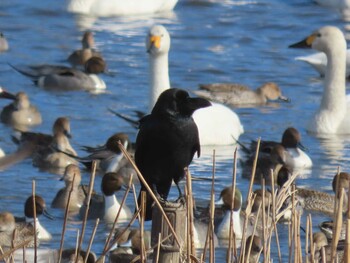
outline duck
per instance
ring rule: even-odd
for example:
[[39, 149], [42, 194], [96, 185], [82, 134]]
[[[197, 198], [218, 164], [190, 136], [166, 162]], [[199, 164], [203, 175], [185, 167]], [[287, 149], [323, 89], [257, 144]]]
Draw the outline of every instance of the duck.
[[[263, 152], [259, 154], [256, 169], [254, 180], [255, 183], [260, 183], [263, 178], [266, 184], [270, 185], [271, 181], [270, 182], [271, 176], [271, 170], [273, 170], [275, 180], [276, 179], [279, 171], [286, 163], [286, 157], [288, 154], [285, 148], [281, 144], [277, 144], [272, 148], [270, 153], [265, 153]], [[254, 162], [255, 156], [251, 155], [245, 162], [242, 162], [243, 169], [242, 170], [242, 178], [250, 179], [252, 175], [252, 169]]]
[[93, 50], [94, 42], [94, 37], [92, 32], [90, 31], [85, 31], [81, 42], [82, 44], [82, 49], [76, 50], [70, 54], [68, 58], [67, 59], [70, 64], [75, 67], [78, 66], [84, 66], [87, 61], [91, 58], [93, 57], [97, 57], [101, 58], [101, 54], [100, 53]]
[[244, 262], [250, 263], [254, 263], [259, 262], [259, 258], [263, 248], [263, 244], [262, 240], [259, 236], [255, 235], [251, 235], [246, 239], [246, 243], [244, 252], [245, 258]]
[[[326, 72], [327, 66], [327, 57], [325, 53], [321, 52], [318, 52], [313, 54], [304, 56], [299, 56], [295, 58], [295, 60], [300, 61], [302, 61], [310, 65], [319, 73], [321, 77], [324, 77]], [[346, 49], [346, 77], [348, 78], [350, 75], [350, 49]]]
[[29, 127], [39, 125], [42, 123], [42, 117], [40, 112], [37, 107], [31, 104], [28, 95], [24, 92], [19, 92], [15, 95], [8, 92], [1, 87], [0, 88], [0, 98], [7, 98], [13, 100], [13, 102], [3, 108], [0, 114], [0, 120], [4, 123], [9, 125], [19, 130], [25, 130]]
[[[296, 200], [301, 207], [306, 210], [324, 214], [329, 216], [333, 216], [334, 212], [334, 203], [336, 198], [335, 195], [320, 191], [312, 189], [308, 189], [304, 188], [296, 187], [296, 191], [295, 196], [296, 196]], [[350, 173], [341, 172], [333, 177], [333, 181], [332, 183], [334, 193], [336, 190], [336, 181], [339, 177], [339, 184], [338, 189], [345, 188], [346, 192], [348, 189], [348, 184], [350, 177]], [[287, 181], [286, 177], [279, 176], [279, 186], [283, 185]], [[347, 210], [347, 203], [348, 201], [345, 195], [343, 207], [344, 214]]]
[[78, 165], [78, 161], [62, 152], [66, 152], [73, 156], [77, 156], [77, 154], [70, 144], [67, 134], [61, 131], [57, 131], [54, 135], [51, 142], [47, 147], [43, 147], [39, 149], [32, 155], [33, 165], [42, 169], [54, 170], [58, 169], [64, 169], [67, 165], [72, 164]]
[[[243, 127], [239, 119], [238, 115], [226, 106], [216, 103], [211, 103], [212, 106], [196, 110], [192, 116], [198, 128], [200, 141], [200, 145], [226, 145], [235, 144], [239, 137], [244, 131]], [[169, 78], [169, 72], [168, 57], [170, 46], [170, 35], [164, 26], [160, 25], [154, 25], [150, 29], [146, 39], [146, 48], [149, 55], [150, 75], [150, 86], [149, 109], [150, 111], [152, 109], [160, 94], [165, 90], [171, 88]]]
[[[39, 216], [43, 215], [48, 218], [48, 219], [53, 220], [53, 216], [51, 216], [48, 212], [46, 208], [46, 203], [44, 199], [40, 196], [35, 194], [36, 222], [35, 224], [36, 226], [37, 237], [41, 240], [39, 241], [49, 241], [52, 239], [52, 235], [42, 226], [39, 220]], [[16, 223], [25, 222], [31, 224], [34, 228], [34, 208], [33, 197], [31, 194], [26, 200], [24, 206], [24, 213], [25, 217], [24, 218], [20, 218], [16, 217], [15, 219]]]
[[123, 153], [120, 150], [118, 144], [119, 140], [121, 142], [125, 149], [127, 149], [129, 143], [129, 139], [127, 134], [120, 132], [122, 133], [116, 133], [109, 137], [104, 145], [97, 147], [92, 147], [86, 146], [82, 148], [86, 150], [91, 153], [85, 157], [80, 157], [72, 155], [66, 154], [73, 158], [74, 158], [80, 162], [85, 166], [90, 169], [92, 165], [92, 161], [98, 161], [98, 168], [104, 172], [116, 172], [123, 166], [122, 161], [124, 157]]
[[0, 34], [0, 52], [4, 52], [8, 50], [9, 49], [9, 45], [7, 40], [5, 36], [1, 31]]
[[[230, 237], [229, 228], [230, 230], [231, 205], [232, 191], [233, 191], [232, 187], [226, 187], [221, 191], [220, 195], [220, 199], [223, 203], [223, 209], [225, 210], [224, 215], [221, 221], [216, 228], [216, 234], [218, 239], [221, 240], [223, 239], [227, 241]], [[236, 240], [241, 240], [243, 232], [242, 227], [243, 223], [241, 214], [242, 202], [242, 195], [239, 189], [236, 186], [235, 191], [233, 209], [232, 213], [233, 229], [235, 236]]]
[[[72, 191], [69, 206], [69, 213], [77, 213], [83, 205], [86, 198], [88, 194], [88, 186], [81, 185], [81, 174], [80, 170], [78, 166], [74, 164], [69, 164], [65, 169], [63, 177], [60, 180], [65, 182], [65, 187], [59, 190], [53, 200], [52, 199], [51, 207], [54, 208], [66, 209], [68, 202], [69, 194], [72, 189]], [[73, 184], [73, 178], [75, 179]]]
[[[103, 194], [102, 196], [96, 194], [92, 196], [90, 203], [88, 215], [88, 219], [96, 219], [98, 218], [103, 219], [106, 224], [109, 225], [113, 224], [118, 212], [120, 207], [120, 203], [114, 194], [115, 192], [120, 190], [123, 184], [123, 178], [116, 173], [112, 172], [104, 173], [101, 184], [101, 190]], [[131, 219], [132, 215], [130, 208], [124, 204], [121, 210], [120, 214], [118, 218], [118, 222], [122, 222]], [[80, 210], [80, 215], [83, 219], [86, 209], [86, 203]]]
[[[7, 211], [3, 211], [5, 212], [0, 212], [0, 246], [5, 250], [10, 249], [14, 243], [14, 246], [21, 245], [22, 243], [29, 242], [24, 246], [30, 247], [34, 247], [34, 234], [35, 236], [34, 228], [31, 224], [25, 223], [20, 223], [16, 224], [14, 215]], [[13, 233], [16, 229], [16, 235], [13, 241]], [[37, 246], [41, 242], [37, 239]]]
[[106, 91], [106, 85], [104, 81], [96, 74], [95, 68], [101, 68], [101, 59], [89, 59], [87, 63], [90, 63], [85, 68], [88, 70], [92, 69], [92, 73], [88, 71], [84, 72], [78, 69], [57, 65], [46, 65], [48, 64], [38, 65], [19, 66], [9, 65], [18, 72], [32, 79], [35, 84], [40, 87], [46, 90], [51, 91], [75, 91], [79, 90], [86, 91], [94, 93], [98, 93]]
[[144, 0], [140, 1], [136, 0], [127, 1], [117, 0], [112, 1], [106, 0], [67, 0], [67, 5], [66, 7], [68, 12], [100, 17], [101, 16], [114, 16], [133, 15], [150, 14], [163, 12], [167, 12], [172, 11], [178, 1], [179, 0]]
[[234, 107], [244, 107], [259, 106], [266, 105], [268, 102], [277, 100], [282, 101], [290, 101], [290, 99], [282, 95], [281, 90], [277, 84], [273, 82], [267, 82], [255, 90], [253, 90], [246, 86], [240, 84], [234, 83], [226, 83], [204, 84], [199, 85], [200, 90], [193, 91], [197, 96], [213, 101], [220, 103], [227, 104]]
[[[292, 169], [307, 169], [311, 168], [313, 164], [311, 159], [307, 153], [306, 154], [307, 149], [301, 142], [301, 134], [296, 128], [292, 127], [288, 127], [283, 133], [282, 137], [281, 142], [269, 141], [260, 141], [260, 152], [269, 153], [275, 145], [280, 144], [284, 147], [287, 152], [285, 156], [285, 165]], [[255, 155], [256, 146], [257, 142], [252, 140], [248, 153]]]
[[[87, 254], [87, 252], [83, 250], [79, 250], [80, 254], [79, 252], [78, 261], [77, 258], [77, 252], [76, 248], [67, 248], [62, 251], [61, 260], [62, 263], [74, 263], [72, 262], [81, 263], [85, 263], [83, 262], [91, 263], [95, 263], [97, 259], [96, 255], [95, 253], [90, 251], [88, 255]], [[55, 260], [58, 261], [58, 258]]]
[[288, 47], [293, 48], [311, 48], [325, 53], [328, 61], [325, 76], [323, 93], [320, 107], [311, 120], [308, 122], [307, 131], [313, 134], [319, 135], [340, 134], [350, 134], [350, 98], [346, 94], [345, 90], [346, 70], [346, 41], [343, 33], [339, 28], [332, 26], [324, 26], [313, 33], [305, 39]]

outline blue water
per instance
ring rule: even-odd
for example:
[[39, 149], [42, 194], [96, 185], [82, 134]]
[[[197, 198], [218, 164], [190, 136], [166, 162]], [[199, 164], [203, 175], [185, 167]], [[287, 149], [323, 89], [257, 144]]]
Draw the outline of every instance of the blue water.
[[[346, 24], [336, 11], [321, 7], [308, 0], [217, 1], [197, 1], [181, 0], [173, 12], [153, 16], [96, 18], [75, 16], [66, 12], [62, 1], [52, 1], [0, 0], [0, 29], [7, 37], [11, 48], [8, 52], [0, 54], [0, 85], [12, 92], [24, 91], [28, 93], [33, 104], [37, 105], [43, 114], [43, 124], [33, 130], [50, 133], [53, 121], [60, 116], [69, 116], [73, 135], [72, 144], [82, 156], [79, 145], [100, 145], [112, 134], [119, 131], [127, 132], [133, 140], [136, 136], [136, 131], [126, 123], [108, 112], [107, 107], [123, 113], [133, 110], [147, 110], [148, 60], [144, 45], [147, 30], [152, 24], [160, 23], [166, 26], [170, 33], [172, 40], [170, 55], [170, 78], [173, 87], [180, 87], [191, 91], [197, 89], [199, 83], [228, 82], [238, 82], [255, 88], [267, 81], [274, 81], [280, 85], [285, 96], [291, 97], [291, 103], [277, 104], [258, 108], [236, 109], [245, 130], [240, 140], [244, 143], [257, 138], [280, 140], [283, 130], [292, 125], [301, 132], [303, 144], [308, 147], [314, 166], [312, 170], [302, 174], [297, 180], [298, 185], [331, 192], [331, 180], [338, 167], [346, 170], [350, 156], [349, 145], [350, 137], [319, 139], [307, 133], [305, 129], [308, 120], [319, 106], [323, 85], [317, 73], [303, 63], [295, 61], [294, 57], [310, 53], [309, 50], [289, 50], [287, 46], [304, 38], [314, 30], [325, 25], [335, 25], [345, 30]], [[94, 31], [96, 46], [105, 57], [111, 74], [102, 76], [108, 87], [107, 94], [93, 95], [83, 92], [56, 93], [45, 91], [32, 84], [30, 80], [11, 69], [8, 63], [16, 65], [45, 63], [62, 64], [73, 49], [79, 48], [82, 32], [87, 29]], [[32, 180], [36, 180], [36, 192], [45, 198], [49, 206], [55, 194], [63, 185], [57, 176], [34, 168], [29, 159], [0, 173], [0, 211], [8, 210], [17, 215], [23, 214], [23, 202], [31, 193]], [[232, 159], [234, 146], [217, 148], [216, 180], [215, 187], [217, 193], [232, 180]], [[50, 209], [56, 220], [41, 219], [42, 223], [54, 236], [53, 241], [42, 246], [58, 249], [63, 218], [63, 211]], [[194, 160], [191, 170], [193, 175], [210, 177], [212, 172], [212, 149], [203, 149], [203, 157]], [[16, 147], [10, 140], [11, 128], [0, 124], [0, 146], [7, 153], [15, 151]], [[209, 199], [210, 182], [196, 182], [193, 186], [195, 197], [201, 199]], [[82, 225], [74, 220], [69, 223], [64, 247], [74, 246], [76, 231]], [[100, 254], [107, 231], [101, 223], [93, 247], [95, 253]], [[240, 177], [240, 166], [237, 184], [245, 197], [248, 182]], [[287, 227], [279, 226], [283, 230], [280, 238], [283, 248], [287, 253]], [[225, 249], [217, 249], [217, 261], [224, 260]], [[320, 215], [314, 215], [314, 226], [327, 218]], [[95, 189], [99, 192], [100, 176], [95, 182]], [[88, 223], [87, 237], [91, 232], [93, 222]], [[87, 172], [83, 180], [87, 184], [89, 177]], [[4, 106], [9, 102], [1, 100], [0, 107]], [[127, 203], [132, 204], [131, 195]]]

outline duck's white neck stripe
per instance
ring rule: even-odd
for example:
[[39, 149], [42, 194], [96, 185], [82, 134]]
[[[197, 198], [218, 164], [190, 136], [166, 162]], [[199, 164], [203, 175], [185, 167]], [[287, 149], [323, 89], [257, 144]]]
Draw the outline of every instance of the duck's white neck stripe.
[[149, 99], [150, 99], [149, 104], [149, 111], [151, 111], [157, 100], [160, 94], [165, 90], [170, 88], [170, 84], [168, 68], [168, 54], [162, 54], [160, 55], [154, 56], [154, 58], [151, 54], [149, 58], [150, 70], [150, 86], [151, 84]]
[[116, 215], [119, 209], [120, 205], [118, 201], [117, 200], [116, 196], [114, 194], [110, 196], [104, 196], [105, 198], [105, 217], [108, 214], [114, 214]]

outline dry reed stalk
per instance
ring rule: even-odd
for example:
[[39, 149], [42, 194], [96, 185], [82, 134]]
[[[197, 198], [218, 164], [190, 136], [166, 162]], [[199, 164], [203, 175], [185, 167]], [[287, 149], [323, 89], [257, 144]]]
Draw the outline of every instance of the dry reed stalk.
[[310, 213], [309, 215], [309, 217], [310, 221], [309, 219], [310, 229], [309, 234], [310, 244], [310, 248], [311, 254], [310, 252], [311, 258], [311, 262], [314, 262], [315, 258], [315, 248], [313, 240], [313, 236], [312, 221], [312, 217]]
[[132, 181], [132, 175], [131, 175], [129, 180], [128, 187], [123, 196], [123, 198], [120, 204], [120, 206], [118, 210], [117, 214], [115, 218], [108, 236], [104, 246], [104, 251], [106, 250], [109, 244], [111, 239], [112, 239], [113, 233], [114, 230], [118, 219], [121, 212], [125, 203], [126, 199], [131, 187]]
[[337, 201], [338, 205], [336, 210], [335, 219], [335, 226], [333, 223], [333, 231], [332, 248], [331, 261], [333, 261], [336, 257], [337, 247], [340, 235], [342, 223], [343, 202], [345, 191], [343, 187], [340, 191], [340, 197], [338, 203]]
[[229, 236], [229, 243], [227, 253], [227, 262], [231, 262], [232, 253], [234, 255], [234, 259], [238, 258], [237, 257], [236, 252], [236, 234], [235, 236], [233, 225], [234, 225], [233, 218], [234, 201], [236, 188], [236, 180], [237, 160], [237, 148], [236, 146], [234, 153], [233, 171], [232, 182], [232, 188], [230, 213], [230, 217]]
[[247, 201], [247, 205], [246, 207], [244, 220], [243, 225], [243, 230], [241, 244], [241, 248], [239, 260], [238, 262], [245, 262], [244, 260], [245, 254], [244, 256], [245, 249], [246, 231], [248, 227], [249, 215], [250, 217], [252, 208], [256, 195], [253, 193], [249, 194], [248, 193], [249, 198]]
[[86, 257], [84, 259], [84, 263], [87, 263], [88, 256], [90, 252], [92, 245], [96, 232], [97, 228], [99, 224], [100, 219], [98, 218], [97, 217], [93, 230], [88, 246], [86, 252]]
[[159, 233], [157, 245], [157, 251], [156, 258], [155, 262], [158, 263], [159, 261], [160, 250], [161, 238], [161, 233]]
[[253, 164], [251, 178], [248, 191], [246, 200], [248, 200], [250, 195], [251, 195], [254, 182], [256, 171], [257, 164], [259, 153], [261, 138], [258, 138], [256, 149], [255, 156]]
[[[244, 251], [242, 251], [241, 249], [241, 255], [243, 252], [243, 258], [241, 262], [249, 262], [249, 258], [250, 256], [251, 250], [253, 239], [254, 238], [252, 238], [249, 245], [247, 253], [245, 251], [247, 249], [245, 245], [244, 247]], [[259, 218], [262, 205], [260, 202], [257, 212], [257, 218], [254, 223], [253, 231], [251, 236], [254, 237], [254, 236], [256, 232], [257, 227], [258, 219]], [[261, 253], [263, 249], [263, 247], [260, 252], [259, 256], [259, 258]], [[247, 257], [248, 258], [245, 258], [245, 254], [247, 254]]]
[[[137, 200], [136, 191], [134, 183], [132, 183], [132, 187], [134, 200], [135, 208], [136, 211], [139, 209]], [[141, 219], [140, 218], [139, 213], [138, 215], [138, 221], [140, 222]], [[132, 176], [131, 174], [130, 176]]]
[[[205, 246], [204, 244], [203, 252], [201, 257], [201, 261], [204, 262], [206, 257], [206, 253], [208, 242], [210, 242], [209, 246], [210, 248], [210, 253], [212, 252], [211, 250], [211, 246], [213, 242], [214, 230], [214, 223], [215, 203], [215, 191], [214, 187], [215, 177], [215, 163], [216, 165], [215, 158], [215, 150], [213, 150], [213, 157], [212, 176], [211, 190], [210, 209], [209, 213], [210, 219], [208, 225], [208, 229], [206, 237]], [[215, 252], [215, 251], [216, 250], [212, 251]]]
[[271, 180], [272, 206], [272, 217], [273, 225], [275, 233], [276, 243], [278, 251], [279, 262], [282, 263], [282, 259], [280, 245], [278, 233], [276, 217], [276, 199], [277, 197], [275, 192], [274, 181], [275, 183], [274, 174], [272, 170], [271, 169], [270, 177], [271, 175]]
[[187, 198], [187, 216], [188, 222], [187, 222], [189, 238], [188, 241], [191, 242], [187, 244], [187, 248], [189, 252], [188, 256], [192, 255], [196, 256], [196, 252], [194, 244], [194, 222], [193, 207], [193, 203], [192, 184], [192, 179], [190, 171], [187, 169], [185, 169], [186, 177]]
[[33, 180], [32, 183], [32, 195], [33, 209], [33, 213], [34, 225], [33, 223], [34, 231], [34, 263], [37, 263], [37, 231], [36, 214], [36, 208], [35, 195], [36, 187], [35, 180]]
[[75, 263], [78, 263], [78, 255], [80, 255], [79, 249], [79, 245], [80, 233], [78, 228], [77, 231], [76, 244], [74, 253]]
[[141, 217], [140, 226], [140, 232], [141, 238], [140, 236], [141, 242], [140, 253], [141, 257], [141, 261], [142, 263], [146, 262], [145, 248], [144, 239], [144, 225], [146, 210], [146, 192], [142, 191], [141, 194], [141, 208], [140, 215], [141, 213], [140, 219]]
[[301, 225], [300, 227], [301, 221], [301, 217], [300, 213], [297, 212], [296, 215], [297, 213], [297, 230], [296, 228], [297, 232], [297, 248], [298, 262], [301, 263], [302, 263], [302, 251], [301, 244], [300, 233]]
[[25, 248], [32, 240], [30, 239], [28, 239], [15, 246], [5, 252], [3, 251], [2, 247], [0, 247], [0, 251], [1, 253], [0, 257], [0, 261], [5, 261], [5, 259], [11, 256], [12, 256], [13, 253], [20, 248]]
[[64, 238], [66, 227], [68, 216], [70, 203], [71, 201], [71, 195], [73, 191], [74, 181], [75, 183], [75, 177], [76, 175], [74, 174], [70, 191], [69, 192], [68, 198], [65, 211], [64, 219], [61, 236], [60, 245], [59, 253], [58, 258], [58, 263], [60, 263], [62, 259], [62, 255], [64, 240]]
[[118, 146], [135, 170], [137, 174], [139, 179], [145, 187], [147, 191], [154, 201], [158, 207], [169, 227], [169, 228], [173, 235], [179, 247], [181, 253], [181, 251], [182, 247], [179, 239], [175, 231], [163, 209], [157, 197], [156, 197], [146, 181], [139, 170], [135, 163], [132, 159], [129, 154], [121, 143], [122, 142], [118, 141]]
[[[83, 242], [88, 216], [90, 205], [91, 197], [94, 185], [94, 183], [96, 171], [97, 164], [95, 160], [94, 159], [92, 163], [91, 172], [89, 186], [88, 194], [86, 202], [86, 206], [85, 214], [83, 220], [80, 238], [79, 238], [77, 254], [78, 255], [80, 254], [81, 247]], [[77, 258], [78, 261], [78, 256]]]
[[[345, 263], [349, 263], [350, 261], [350, 225], [350, 191], [348, 191], [348, 199], [347, 206], [348, 204], [347, 210], [346, 217], [346, 237], [345, 242], [344, 255], [344, 259], [346, 259]], [[350, 188], [350, 181], [349, 183], [349, 190]]]
[[268, 262], [267, 251], [267, 235], [266, 231], [267, 227], [266, 222], [266, 213], [265, 206], [266, 208], [265, 191], [265, 181], [263, 178], [261, 183], [262, 191], [262, 218], [263, 242], [263, 252], [264, 262]]
[[[164, 242], [172, 236], [172, 234], [169, 235], [163, 239], [158, 239], [158, 241], [161, 240], [158, 246], [158, 243], [156, 244], [146, 251], [146, 254], [148, 254], [153, 252], [156, 247], [158, 251], [159, 249], [160, 251], [160, 244]], [[133, 259], [130, 263], [134, 263], [138, 261], [139, 259], [140, 261], [141, 256], [139, 255]], [[157, 261], [159, 261], [159, 254], [158, 257]], [[161, 234], [162, 233], [159, 233], [159, 238]]]
[[305, 241], [305, 252], [304, 256], [306, 260], [307, 263], [308, 261], [308, 255], [309, 239], [309, 231], [310, 227], [309, 220], [309, 216], [307, 216], [306, 226]]

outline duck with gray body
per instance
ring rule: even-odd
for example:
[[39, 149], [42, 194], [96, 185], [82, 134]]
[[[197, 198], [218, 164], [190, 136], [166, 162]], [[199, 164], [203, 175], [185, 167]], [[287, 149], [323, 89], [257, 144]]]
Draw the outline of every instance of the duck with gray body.
[[19, 92], [15, 95], [10, 93], [6, 91], [0, 87], [0, 98], [6, 98], [14, 101], [8, 105], [4, 107], [0, 114], [0, 118], [2, 122], [8, 124], [16, 129], [23, 130], [27, 130], [29, 127], [41, 124], [42, 120], [41, 114], [37, 108], [31, 104], [28, 95], [24, 92]]

